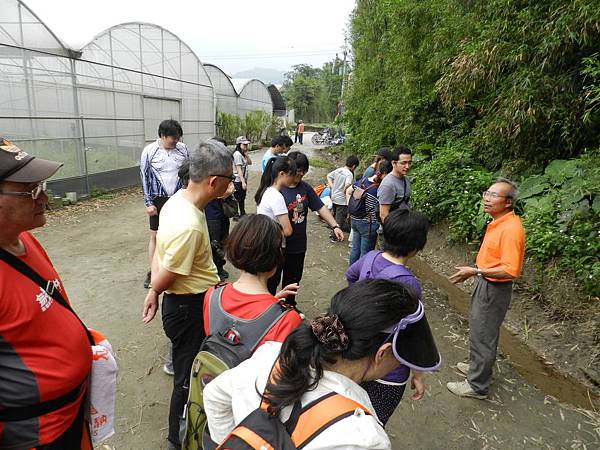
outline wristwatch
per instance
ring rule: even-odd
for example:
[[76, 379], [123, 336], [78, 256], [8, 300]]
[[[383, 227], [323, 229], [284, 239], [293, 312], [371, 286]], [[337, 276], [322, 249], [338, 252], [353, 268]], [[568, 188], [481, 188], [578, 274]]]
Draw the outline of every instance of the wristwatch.
[[332, 230], [338, 228], [342, 228], [337, 224], [333, 226], [332, 229]]
[[477, 268], [476, 269], [476, 276], [481, 277], [482, 277], [482, 274], [481, 269]]

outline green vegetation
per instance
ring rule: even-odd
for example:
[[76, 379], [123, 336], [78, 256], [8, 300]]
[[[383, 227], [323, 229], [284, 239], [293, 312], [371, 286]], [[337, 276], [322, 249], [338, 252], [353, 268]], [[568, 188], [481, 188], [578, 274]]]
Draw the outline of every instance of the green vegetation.
[[292, 71], [287, 73], [282, 89], [282, 94], [286, 101], [288, 109], [294, 109], [296, 118], [301, 119], [305, 122], [328, 122], [333, 120], [337, 112], [337, 105], [341, 97], [341, 92], [343, 72], [343, 61], [336, 56], [333, 60], [325, 63], [320, 69], [304, 64], [293, 66]]
[[238, 136], [243, 135], [253, 142], [257, 142], [263, 139], [270, 139], [275, 136], [283, 125], [280, 119], [263, 111], [255, 111], [247, 113], [242, 119], [236, 115], [220, 112], [218, 112], [216, 124], [218, 135], [227, 141], [228, 144], [233, 144]]
[[480, 207], [480, 194], [496, 176], [506, 176], [521, 183], [522, 200], [518, 206], [527, 231], [527, 255], [542, 268], [550, 267], [575, 274], [591, 295], [600, 296], [600, 36], [600, 9], [596, 0], [561, 1], [511, 0], [467, 1], [463, 0], [358, 0], [350, 29], [354, 66], [348, 91], [344, 120], [352, 134], [346, 146], [349, 150], [364, 155], [373, 154], [378, 147], [404, 143], [415, 149], [414, 186], [415, 206], [426, 212], [434, 222], [447, 221], [452, 240], [469, 243], [480, 237], [486, 219]]
[[310, 167], [324, 168], [325, 169], [330, 170], [334, 168], [336, 166], [330, 162], [322, 159], [314, 158], [309, 158], [309, 163]]

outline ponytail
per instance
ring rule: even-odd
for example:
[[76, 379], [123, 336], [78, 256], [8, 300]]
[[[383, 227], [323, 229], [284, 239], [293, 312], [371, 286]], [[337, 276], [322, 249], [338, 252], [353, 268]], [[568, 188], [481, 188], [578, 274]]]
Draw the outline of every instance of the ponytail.
[[282, 172], [289, 174], [295, 174], [296, 168], [295, 162], [286, 156], [274, 156], [268, 160], [260, 181], [259, 187], [254, 197], [257, 205], [261, 202], [264, 193], [268, 187], [272, 186], [279, 173]]
[[268, 413], [275, 415], [283, 408], [299, 401], [306, 392], [315, 389], [326, 367], [334, 364], [338, 359], [357, 360], [374, 355], [387, 338], [383, 330], [399, 322], [403, 317], [416, 311], [417, 307], [417, 300], [412, 293], [401, 284], [387, 280], [378, 279], [358, 282], [336, 293], [326, 315], [313, 319], [310, 324], [303, 323], [288, 335], [282, 346], [278, 360], [279, 367], [267, 384], [263, 396], [268, 405]]

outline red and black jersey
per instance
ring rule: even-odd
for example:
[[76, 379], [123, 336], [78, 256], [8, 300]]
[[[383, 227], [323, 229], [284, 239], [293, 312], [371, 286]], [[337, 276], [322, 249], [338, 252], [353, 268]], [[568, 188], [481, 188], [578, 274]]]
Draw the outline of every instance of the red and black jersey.
[[[29, 406], [65, 395], [83, 382], [90, 373], [92, 360], [91, 348], [85, 331], [75, 315], [59, 304], [34, 282], [4, 262], [0, 260], [0, 409]], [[40, 417], [16, 422], [0, 422], [0, 448], [30, 448], [51, 442], [65, 432], [75, 418], [84, 396], [83, 389], [79, 399], [63, 407]], [[26, 232], [19, 236], [25, 247], [25, 254], [20, 258], [36, 272], [53, 283], [67, 301], [69, 301], [61, 281], [45, 251], [32, 235]]]

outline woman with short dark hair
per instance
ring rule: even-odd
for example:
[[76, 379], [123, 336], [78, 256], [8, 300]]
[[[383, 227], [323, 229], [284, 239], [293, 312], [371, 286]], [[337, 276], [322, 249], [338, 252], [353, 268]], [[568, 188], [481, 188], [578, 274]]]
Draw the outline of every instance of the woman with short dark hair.
[[[249, 214], [241, 218], [228, 237], [225, 244], [225, 254], [230, 263], [241, 271], [240, 277], [233, 283], [227, 283], [222, 291], [220, 300], [222, 308], [226, 313], [245, 320], [257, 318], [272, 305], [289, 295], [295, 294], [298, 288], [297, 284], [290, 284], [274, 296], [269, 293], [267, 286], [267, 281], [273, 274], [284, 258], [281, 249], [283, 237], [280, 225], [276, 222], [264, 215]], [[301, 323], [301, 319], [296, 311], [291, 310], [286, 313], [267, 333], [258, 345], [268, 340], [282, 342], [289, 333]], [[209, 310], [209, 301], [204, 301], [204, 327], [206, 335], [210, 335]], [[207, 291], [206, 298], [210, 300], [214, 287]]]
[[[399, 282], [412, 292], [420, 302], [422, 298], [422, 291], [420, 282], [410, 271], [406, 266], [407, 261], [423, 249], [427, 241], [428, 223], [427, 217], [418, 211], [403, 209], [397, 209], [389, 214], [383, 225], [383, 252], [375, 250], [369, 252], [349, 267], [346, 273], [346, 278], [350, 285], [358, 281], [369, 279], [385, 279]], [[441, 363], [441, 357], [431, 361], [430, 365], [414, 364], [403, 364], [395, 370], [387, 374], [380, 380], [369, 381], [362, 386], [368, 392], [380, 420], [385, 425], [399, 404], [403, 396], [406, 384], [413, 373], [410, 383], [415, 392], [411, 398], [418, 401], [423, 395], [425, 388], [422, 377], [422, 372], [436, 370]]]

